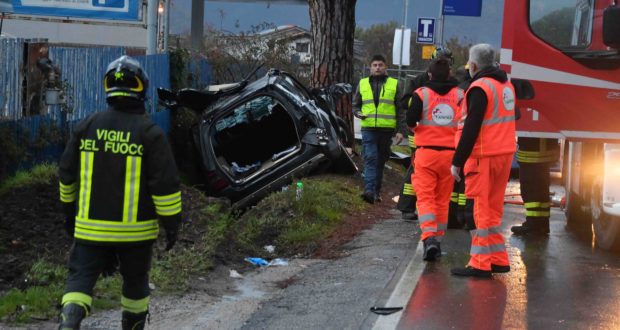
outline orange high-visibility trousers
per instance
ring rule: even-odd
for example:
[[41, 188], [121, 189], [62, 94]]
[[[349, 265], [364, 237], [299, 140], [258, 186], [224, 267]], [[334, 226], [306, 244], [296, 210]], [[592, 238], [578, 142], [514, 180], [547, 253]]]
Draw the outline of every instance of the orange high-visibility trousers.
[[491, 271], [491, 264], [502, 266], [510, 265], [504, 239], [500, 232], [500, 228], [503, 212], [505, 191], [510, 172], [513, 155], [508, 154], [468, 159], [464, 167], [466, 186], [466, 195], [474, 200], [474, 206], [473, 215], [477, 230], [473, 230], [469, 266], [479, 269]]
[[454, 154], [454, 150], [437, 150], [421, 147], [419, 147], [416, 152], [414, 163], [415, 173], [412, 177], [412, 183], [417, 195], [417, 202], [418, 218], [422, 232], [421, 239], [423, 240], [432, 236], [442, 236], [447, 228], [449, 203], [453, 185], [453, 178], [450, 171], [452, 158]]

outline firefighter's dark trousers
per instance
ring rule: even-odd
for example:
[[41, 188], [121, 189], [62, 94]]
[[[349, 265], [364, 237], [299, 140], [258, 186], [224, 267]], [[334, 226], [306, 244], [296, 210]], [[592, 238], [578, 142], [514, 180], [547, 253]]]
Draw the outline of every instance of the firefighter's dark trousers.
[[534, 225], [548, 226], [550, 214], [550, 203], [549, 196], [550, 176], [549, 171], [550, 165], [548, 162], [542, 163], [525, 163], [519, 162], [519, 177], [521, 193], [526, 211], [526, 221]]
[[404, 213], [414, 213], [416, 209], [416, 204], [417, 198], [411, 182], [411, 179], [413, 171], [413, 165], [410, 165], [403, 179], [403, 183], [401, 187], [399, 198], [397, 205], [397, 209]]
[[121, 306], [124, 310], [134, 313], [147, 312], [150, 291], [149, 286], [148, 274], [150, 267], [152, 255], [152, 242], [129, 246], [93, 246], [75, 242], [72, 248], [69, 261], [69, 273], [62, 302], [63, 306], [68, 303], [75, 303], [89, 309], [92, 304], [92, 293], [97, 280], [108, 264], [110, 258], [117, 258], [120, 266], [120, 272], [123, 278]]

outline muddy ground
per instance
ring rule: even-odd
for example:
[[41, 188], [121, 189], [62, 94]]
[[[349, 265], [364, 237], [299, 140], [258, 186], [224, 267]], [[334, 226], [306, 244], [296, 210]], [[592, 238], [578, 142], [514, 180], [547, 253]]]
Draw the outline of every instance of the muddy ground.
[[[38, 258], [44, 258], [60, 263], [66, 263], [71, 241], [63, 230], [64, 217], [58, 200], [57, 181], [48, 184], [19, 189], [11, 192], [0, 199], [0, 275], [0, 292], [13, 288], [23, 288], [29, 285], [24, 278], [25, 273]], [[285, 272], [263, 272], [274, 288], [284, 288], [294, 276], [294, 272], [303, 269], [312, 258], [337, 258], [342, 255], [339, 247], [373, 224], [389, 217], [396, 204], [391, 199], [398, 195], [403, 173], [402, 168], [396, 170], [388, 167], [384, 176], [384, 184], [383, 201], [373, 205], [361, 213], [347, 215], [341, 226], [310, 255], [305, 256], [309, 261], [297, 260], [291, 262], [292, 266]], [[239, 256], [226, 256], [226, 249], [222, 249], [216, 257], [216, 271], [207, 276], [194, 279], [187, 295], [159, 299], [152, 308], [160, 314], [183, 317], [182, 308], [178, 301], [211, 302], [224, 296], [240, 294], [228, 274], [229, 269], [236, 269], [248, 279], [259, 275], [251, 275], [253, 268], [242, 260]], [[117, 311], [101, 312], [98, 319], [96, 314], [92, 316], [89, 328], [102, 329], [117, 325]], [[192, 230], [191, 226], [184, 227], [180, 235], [180, 245], [189, 246], [201, 232]], [[189, 196], [184, 193], [185, 212], [190, 212], [198, 208], [197, 203], [202, 202], [201, 196]], [[54, 321], [50, 320], [31, 325], [35, 328], [52, 328]], [[342, 180], [352, 180], [362, 187], [362, 178], [358, 175], [344, 178]], [[212, 315], [215, 319], [225, 316]], [[186, 207], [195, 204], [193, 208]]]

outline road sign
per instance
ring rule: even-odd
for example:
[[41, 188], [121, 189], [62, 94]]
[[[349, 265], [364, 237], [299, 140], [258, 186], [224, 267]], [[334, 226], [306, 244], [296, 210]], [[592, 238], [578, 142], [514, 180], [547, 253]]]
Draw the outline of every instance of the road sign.
[[434, 34], [435, 18], [418, 18], [418, 26], [417, 33], [416, 42], [420, 44], [434, 44]]
[[13, 12], [12, 1], [13, 0], [0, 0], [0, 12], [5, 13], [11, 13]]
[[50, 0], [12, 0], [13, 9], [15, 14], [55, 16], [78, 18], [101, 19], [121, 20], [136, 21], [140, 20], [139, 11], [143, 1], [135, 0], [98, 0], [82, 1]]
[[[395, 29], [395, 32], [393, 44], [393, 50], [392, 52], [393, 56], [392, 63], [395, 65], [401, 65], [406, 66], [410, 65], [410, 47], [411, 33], [411, 29], [405, 29], [403, 34], [403, 29]], [[401, 51], [401, 44], [402, 46], [402, 53]], [[401, 53], [403, 58], [401, 60]]]
[[460, 16], [474, 16], [478, 17], [481, 16], [482, 0], [443, 0], [443, 15]]

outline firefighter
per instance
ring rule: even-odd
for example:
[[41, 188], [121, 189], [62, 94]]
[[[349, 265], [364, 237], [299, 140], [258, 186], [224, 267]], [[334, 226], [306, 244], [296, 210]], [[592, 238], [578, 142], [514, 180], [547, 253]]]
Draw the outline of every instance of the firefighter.
[[468, 64], [472, 82], [466, 94], [461, 116], [462, 134], [452, 161], [451, 174], [457, 181], [461, 181], [460, 170], [464, 169], [466, 195], [474, 200], [473, 214], [476, 230], [472, 231], [471, 257], [466, 267], [451, 269], [452, 275], [490, 278], [493, 272], [508, 272], [510, 268], [504, 240], [500, 228], [503, 212], [504, 195], [510, 172], [513, 154], [516, 148], [515, 139], [515, 92], [504, 71], [498, 68], [495, 61], [496, 51], [488, 44], [478, 44], [470, 47]]
[[127, 56], [123, 56], [109, 64], [103, 81], [108, 109], [91, 115], [77, 124], [60, 159], [59, 171], [60, 183], [60, 198], [66, 212], [66, 230], [74, 239], [69, 259], [69, 272], [63, 297], [59, 329], [79, 329], [82, 320], [91, 311], [93, 286], [111, 258], [118, 260], [123, 281], [121, 303], [123, 329], [144, 329], [150, 296], [148, 274], [150, 267], [153, 242], [157, 239], [159, 230], [158, 217], [165, 230], [168, 250], [175, 244], [181, 216], [181, 198], [179, 177], [170, 147], [163, 131], [145, 113], [144, 105], [149, 79], [137, 61]]
[[392, 138], [395, 134], [394, 144], [398, 144], [403, 140], [406, 130], [404, 119], [404, 113], [398, 106], [398, 102], [401, 98], [402, 91], [398, 80], [387, 75], [386, 59], [381, 55], [374, 55], [370, 61], [370, 77], [361, 79], [354, 94], [352, 103], [353, 115], [361, 120], [361, 127], [364, 169], [364, 191], [361, 197], [366, 202], [371, 204], [381, 201], [381, 190], [384, 166], [389, 157]]
[[537, 138], [518, 137], [518, 141], [517, 160], [519, 164], [519, 178], [521, 190], [521, 195], [524, 202], [526, 220], [521, 226], [512, 226], [511, 231], [516, 235], [525, 235], [529, 234], [538, 235], [547, 235], [549, 231], [550, 203], [549, 196], [550, 177], [549, 174], [550, 165], [559, 159], [559, 145], [557, 139]]
[[[411, 183], [411, 179], [414, 171], [413, 164], [413, 160], [415, 156], [416, 146], [412, 130], [408, 132], [409, 145], [411, 149], [411, 161], [403, 180], [397, 208], [401, 213], [402, 219], [406, 221], [414, 221], [418, 219], [416, 212], [416, 203], [417, 199], [415, 191]], [[417, 89], [427, 84], [430, 79], [427, 71], [416, 76], [414, 80], [409, 80], [405, 88], [400, 104], [404, 107], [405, 111], [410, 105], [410, 101], [413, 94]], [[449, 60], [449, 64], [453, 63], [452, 53], [449, 48], [437, 46], [431, 56], [431, 60], [442, 58]]]
[[450, 164], [454, 154], [454, 143], [457, 126], [457, 105], [463, 98], [463, 91], [457, 87], [458, 82], [450, 77], [450, 64], [447, 58], [440, 58], [432, 61], [429, 70], [430, 81], [423, 87], [416, 90], [412, 98], [411, 106], [407, 114], [407, 126], [413, 127], [417, 148], [414, 164], [415, 172], [411, 180], [417, 195], [418, 216], [422, 233], [421, 238], [424, 245], [424, 251], [423, 260], [428, 261], [434, 261], [441, 254], [440, 240], [447, 228], [450, 195], [453, 185], [453, 179], [450, 173]]

